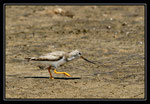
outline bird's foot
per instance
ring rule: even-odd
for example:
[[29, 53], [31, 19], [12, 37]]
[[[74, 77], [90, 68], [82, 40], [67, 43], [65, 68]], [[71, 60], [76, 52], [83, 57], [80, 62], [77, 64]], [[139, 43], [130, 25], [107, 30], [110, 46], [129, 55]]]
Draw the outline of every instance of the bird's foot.
[[65, 76], [71, 77], [71, 75], [65, 72], [64, 71], [64, 75], [67, 75]]
[[48, 78], [51, 79], [55, 79], [52, 77]]

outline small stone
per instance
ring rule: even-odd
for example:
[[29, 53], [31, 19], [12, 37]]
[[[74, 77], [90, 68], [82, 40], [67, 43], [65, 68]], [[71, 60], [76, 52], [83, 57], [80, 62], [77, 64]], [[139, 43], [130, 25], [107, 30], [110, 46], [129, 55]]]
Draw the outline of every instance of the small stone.
[[96, 6], [91, 7], [94, 9], [95, 9], [98, 7]]
[[121, 62], [121, 64], [124, 64], [126, 62]]
[[110, 18], [111, 22], [113, 19], [114, 18]]
[[115, 35], [114, 34], [113, 38], [117, 38], [119, 36]]
[[126, 32], [126, 36], [127, 35], [131, 32]]
[[56, 8], [55, 10], [54, 8], [54, 13], [57, 14], [65, 13], [64, 12], [64, 10], [60, 8]]
[[143, 42], [139, 41], [138, 44], [143, 44]]
[[96, 30], [95, 26], [93, 29], [94, 30]]
[[115, 32], [115, 35], [119, 34], [117, 33], [119, 32]]
[[125, 21], [123, 24], [122, 22], [122, 26], [126, 26], [127, 24]]
[[107, 29], [111, 29], [111, 26], [107, 26]]
[[73, 83], [77, 83], [77, 81], [76, 81]]

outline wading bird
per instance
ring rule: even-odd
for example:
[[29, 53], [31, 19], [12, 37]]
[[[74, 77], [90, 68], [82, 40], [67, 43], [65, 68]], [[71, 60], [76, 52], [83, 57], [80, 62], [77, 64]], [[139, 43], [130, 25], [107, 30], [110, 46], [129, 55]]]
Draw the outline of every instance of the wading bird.
[[53, 69], [50, 67], [54, 67], [54, 73], [59, 74], [63, 74], [69, 77], [71, 77], [71, 75], [66, 72], [57, 72], [56, 69], [60, 66], [75, 59], [81, 58], [88, 62], [95, 64], [94, 62], [87, 60], [85, 57], [84, 58], [78, 50], [75, 50], [69, 53], [62, 51], [58, 51], [50, 53], [37, 57], [28, 57], [24, 59], [27, 59], [29, 61], [34, 61], [38, 62], [42, 64], [44, 64], [48, 66], [47, 68], [50, 75], [50, 79], [54, 79], [52, 75], [50, 70]]

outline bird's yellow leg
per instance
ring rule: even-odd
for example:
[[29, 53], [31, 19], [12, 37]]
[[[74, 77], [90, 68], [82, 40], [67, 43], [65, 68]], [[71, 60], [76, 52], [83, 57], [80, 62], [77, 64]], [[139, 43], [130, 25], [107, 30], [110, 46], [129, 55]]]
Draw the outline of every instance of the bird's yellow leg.
[[57, 72], [55, 68], [54, 73], [59, 74], [63, 74], [69, 77], [71, 77], [71, 75], [66, 72]]

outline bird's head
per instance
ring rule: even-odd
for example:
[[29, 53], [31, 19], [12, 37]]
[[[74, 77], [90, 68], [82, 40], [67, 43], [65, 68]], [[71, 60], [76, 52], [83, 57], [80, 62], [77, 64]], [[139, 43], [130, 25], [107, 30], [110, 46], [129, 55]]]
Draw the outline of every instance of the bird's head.
[[72, 60], [76, 58], [81, 58], [90, 63], [96, 64], [94, 62], [90, 61], [84, 57], [82, 56], [81, 52], [77, 51], [79, 50], [75, 50], [69, 53], [70, 57], [69, 59], [68, 57], [68, 60]]
[[76, 57], [76, 58], [81, 56], [81, 52], [77, 51], [79, 50], [75, 50], [71, 52], [68, 54], [72, 57]]

